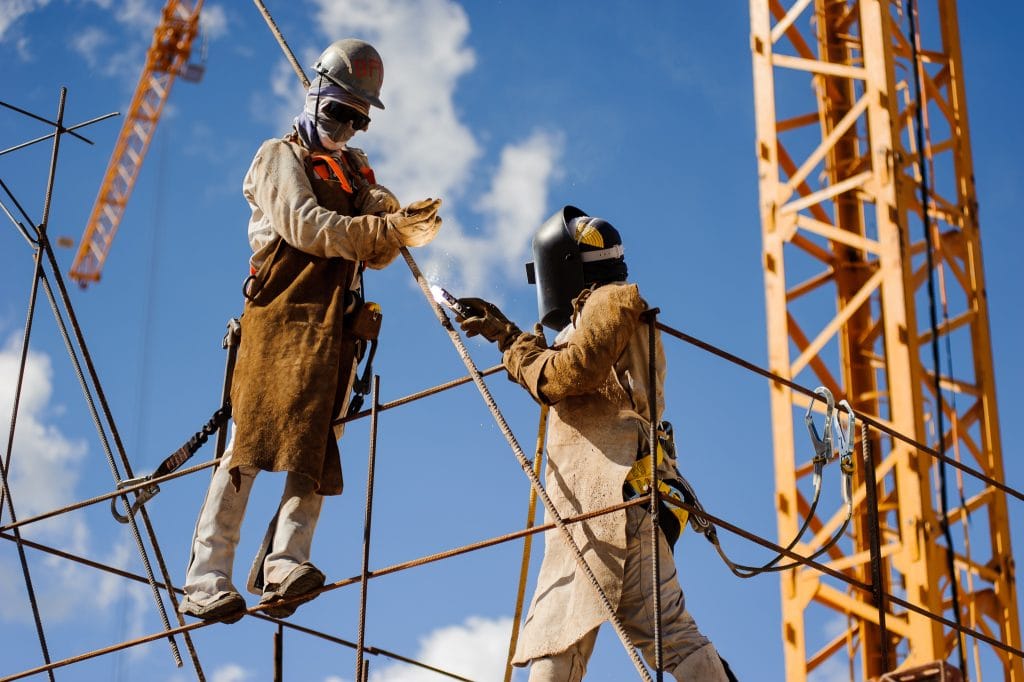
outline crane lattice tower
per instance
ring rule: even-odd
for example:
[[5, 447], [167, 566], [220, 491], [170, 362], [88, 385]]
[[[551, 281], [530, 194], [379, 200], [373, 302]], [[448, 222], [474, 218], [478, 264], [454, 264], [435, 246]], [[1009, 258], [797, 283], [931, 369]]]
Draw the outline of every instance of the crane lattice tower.
[[[825, 386], [859, 411], [1000, 481], [1004, 479], [958, 23], [955, 0], [804, 0], [751, 0], [751, 33], [770, 368], [785, 378]], [[871, 436], [877, 466], [884, 590], [1019, 649], [1021, 643], [1006, 500], [999, 488], [959, 475], [948, 485], [946, 533], [937, 458], [903, 442]], [[957, 631], [909, 610], [887, 608], [888, 660], [882, 660], [878, 612], [870, 596], [806, 567], [782, 575], [782, 632], [788, 681], [799, 682], [827, 664], [862, 680], [901, 667], [960, 657]], [[778, 530], [782, 542], [794, 536], [808, 510], [807, 484], [812, 468], [794, 455], [811, 449], [794, 439], [794, 422], [806, 409], [808, 399], [777, 383], [771, 388]], [[971, 679], [1024, 680], [1024, 661], [982, 642], [967, 639], [964, 650]], [[848, 536], [826, 556], [828, 566], [870, 584], [867, 522], [858, 513]], [[812, 550], [841, 525], [844, 512], [812, 525], [815, 537], [799, 548]], [[858, 471], [854, 503], [864, 509], [863, 473]], [[947, 359], [935, 366], [932, 343], [938, 342]], [[933, 333], [929, 305], [944, 312]]]

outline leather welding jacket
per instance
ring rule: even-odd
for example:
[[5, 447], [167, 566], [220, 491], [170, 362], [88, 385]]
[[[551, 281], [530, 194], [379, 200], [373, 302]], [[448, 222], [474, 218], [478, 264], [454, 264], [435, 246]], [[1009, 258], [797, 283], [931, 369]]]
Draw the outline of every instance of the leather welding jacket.
[[[346, 177], [341, 181], [293, 135], [266, 141], [258, 151], [244, 181], [242, 190], [252, 209], [249, 231], [254, 273], [241, 319], [242, 335], [231, 388], [232, 411], [236, 427], [231, 470], [246, 466], [272, 471], [289, 471], [312, 478], [320, 495], [339, 494], [342, 489], [340, 457], [331, 422], [341, 409], [351, 386], [356, 342], [344, 329], [345, 314], [360, 260], [372, 267], [383, 267], [397, 256], [399, 244], [382, 217], [363, 214], [368, 206], [394, 212], [399, 206], [387, 190], [371, 183], [372, 173], [360, 173], [366, 158], [352, 149], [335, 156], [334, 163]], [[384, 208], [378, 200], [384, 192], [389, 198]]]
[[[550, 404], [545, 488], [559, 514], [564, 518], [622, 503], [624, 480], [648, 436], [649, 328], [639, 317], [647, 307], [635, 284], [613, 283], [583, 294], [574, 303], [574, 324], [560, 335], [552, 349], [545, 348], [542, 339], [524, 332], [502, 356], [511, 379], [521, 384], [539, 401]], [[608, 618], [586, 575], [580, 569], [560, 530], [555, 529], [545, 532], [545, 551], [535, 593], [512, 661], [525, 666], [530, 660], [563, 652]], [[614, 609], [620, 602], [627, 543], [625, 510], [616, 511], [568, 527]], [[665, 361], [659, 334], [655, 338], [656, 417], [662, 414]], [[671, 465], [666, 461], [660, 469], [669, 474]]]

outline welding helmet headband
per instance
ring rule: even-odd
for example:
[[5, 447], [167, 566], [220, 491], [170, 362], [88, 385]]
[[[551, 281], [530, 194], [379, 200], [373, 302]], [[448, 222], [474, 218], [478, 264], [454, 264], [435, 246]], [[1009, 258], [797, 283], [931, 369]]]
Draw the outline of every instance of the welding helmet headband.
[[526, 265], [528, 282], [536, 284], [539, 317], [542, 324], [558, 332], [570, 323], [572, 312], [572, 301], [590, 284], [626, 280], [627, 272], [620, 235], [609, 222], [587, 215], [575, 206], [564, 206], [545, 221], [535, 234], [532, 246], [535, 261]]

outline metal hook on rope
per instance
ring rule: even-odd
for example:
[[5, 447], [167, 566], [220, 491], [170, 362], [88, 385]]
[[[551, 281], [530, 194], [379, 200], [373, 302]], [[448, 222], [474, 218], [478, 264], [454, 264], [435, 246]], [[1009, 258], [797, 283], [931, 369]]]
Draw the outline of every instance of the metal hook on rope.
[[[154, 484], [140, 489], [136, 491], [137, 496], [134, 502], [128, 506], [128, 515], [122, 514], [118, 511], [117, 506], [118, 498], [111, 498], [111, 513], [118, 522], [124, 524], [128, 524], [133, 516], [135, 515], [142, 506], [160, 492], [159, 486]], [[123, 480], [117, 483], [116, 489], [120, 490], [140, 484], [152, 479], [152, 475], [137, 477]]]
[[839, 407], [844, 409], [847, 415], [846, 427], [843, 428], [841, 417], [836, 413], [836, 418], [838, 426], [837, 432], [839, 436], [838, 452], [837, 456], [842, 474], [842, 488], [843, 498], [848, 507], [852, 506], [852, 476], [854, 469], [854, 462], [853, 455], [856, 430], [856, 415], [846, 399], [839, 401]]
[[828, 388], [821, 386], [814, 390], [815, 394], [821, 396], [826, 402], [826, 407], [824, 425], [824, 437], [819, 436], [811, 414], [814, 403], [813, 399], [808, 405], [804, 418], [813, 446], [814, 452], [813, 462], [814, 466], [814, 484], [816, 496], [820, 486], [822, 470], [831, 458], [833, 453], [832, 438], [832, 425], [834, 417], [835, 407], [834, 397]]
[[[839, 459], [842, 476], [842, 492], [847, 511], [846, 518], [840, 528], [819, 548], [808, 558], [815, 559], [836, 544], [847, 528], [852, 516], [852, 495], [853, 451], [856, 416], [846, 399], [839, 402], [838, 407], [848, 415], [845, 429], [837, 413], [837, 407], [830, 389], [819, 387], [813, 392], [826, 402], [823, 435], [819, 434], [811, 413], [815, 401], [808, 405], [804, 419], [814, 450], [813, 464], [814, 468], [814, 495], [803, 524], [795, 536], [785, 548], [788, 552], [795, 547], [809, 527], [814, 516], [820, 499], [822, 471], [829, 462]], [[778, 563], [785, 557], [784, 553], [779, 553], [770, 561], [760, 566], [749, 566], [732, 562], [726, 555], [714, 535], [705, 533], [731, 571], [739, 578], [749, 578], [762, 573], [788, 570], [798, 566], [798, 562]], [[838, 453], [833, 449], [833, 430], [838, 442]]]

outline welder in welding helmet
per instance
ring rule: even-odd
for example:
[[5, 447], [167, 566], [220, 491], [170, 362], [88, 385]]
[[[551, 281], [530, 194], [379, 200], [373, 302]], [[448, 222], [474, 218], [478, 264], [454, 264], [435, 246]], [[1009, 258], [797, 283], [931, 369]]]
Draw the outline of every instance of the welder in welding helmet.
[[626, 280], [627, 270], [621, 238], [617, 230], [607, 221], [587, 215], [577, 207], [568, 205], [558, 210], [537, 231], [533, 240], [534, 261], [526, 265], [528, 281], [536, 285], [539, 317], [542, 324], [557, 331], [569, 324], [572, 312], [572, 302], [584, 289], [593, 285]]
[[[620, 234], [608, 221], [587, 215], [575, 206], [564, 206], [542, 224], [535, 234], [532, 247], [535, 261], [526, 265], [528, 282], [536, 284], [539, 317], [542, 324], [559, 332], [570, 323], [574, 300], [586, 289], [595, 285], [624, 281], [628, 274]], [[476, 315], [459, 321], [469, 337], [479, 334], [498, 345], [503, 353], [522, 332], [492, 303], [476, 298], [466, 298], [459, 301]]]

